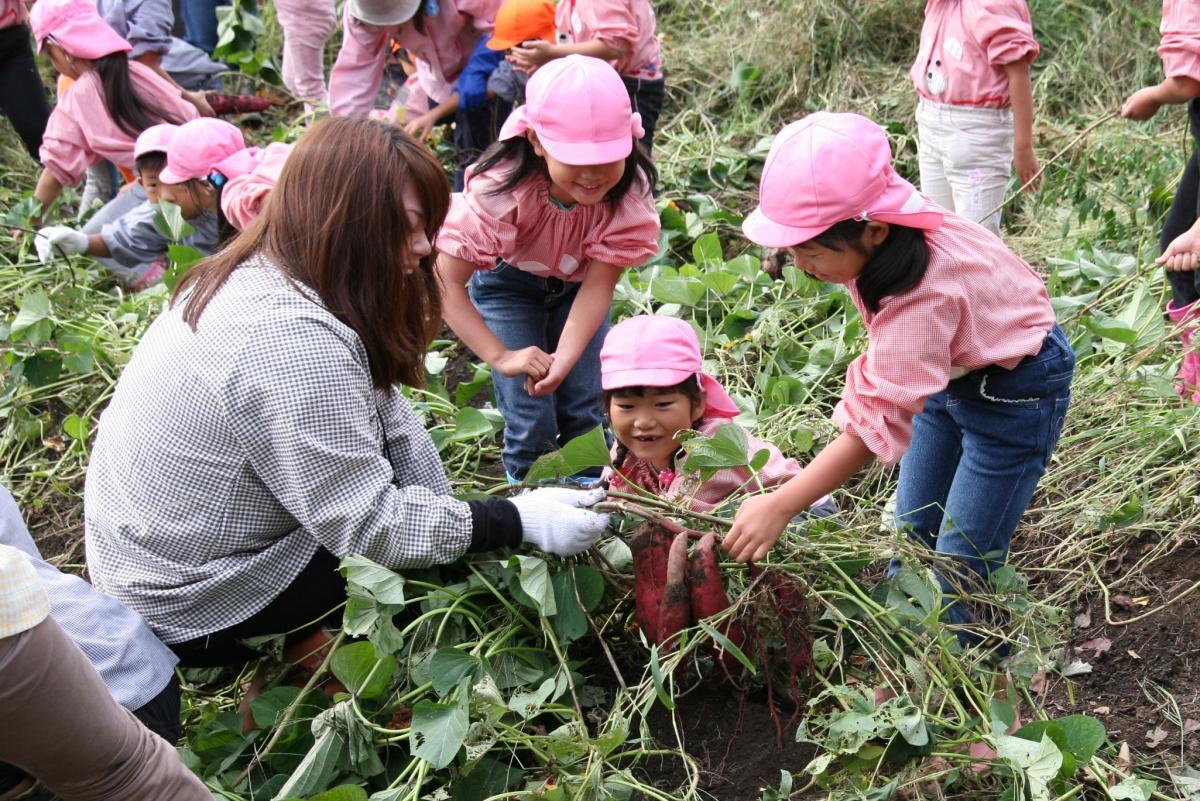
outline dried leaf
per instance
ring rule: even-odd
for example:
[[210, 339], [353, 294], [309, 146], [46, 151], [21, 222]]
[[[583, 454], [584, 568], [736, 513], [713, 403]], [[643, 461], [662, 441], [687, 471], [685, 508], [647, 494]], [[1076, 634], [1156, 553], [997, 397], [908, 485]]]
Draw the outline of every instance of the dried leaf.
[[1133, 764], [1130, 749], [1127, 742], [1122, 742], [1118, 754], [1116, 764], [1118, 771], [1124, 774], [1129, 774], [1133, 772]]
[[1092, 620], [1090, 610], [1085, 609], [1074, 617], [1074, 626], [1077, 628], [1089, 628], [1092, 624]]
[[1098, 706], [1093, 709], [1093, 713], [1100, 715], [1106, 715], [1110, 714], [1111, 710], [1110, 706]]
[[1030, 692], [1037, 694], [1042, 694], [1046, 688], [1047, 675], [1045, 670], [1039, 670], [1030, 678], [1029, 687]]
[[1148, 748], [1155, 749], [1167, 738], [1168, 732], [1160, 727], [1156, 727], [1148, 732], [1146, 738], [1146, 745]]
[[1136, 660], [1141, 660], [1141, 656], [1136, 652], [1129, 648], [1126, 653], [1132, 658]]
[[1127, 610], [1134, 608], [1134, 601], [1128, 594], [1122, 593], [1118, 593], [1112, 596], [1111, 601], [1112, 605], [1117, 608]]
[[1061, 673], [1064, 677], [1070, 677], [1090, 673], [1092, 672], [1092, 665], [1079, 659], [1072, 659], [1069, 663], [1062, 668]]
[[1185, 736], [1200, 730], [1200, 721], [1189, 718], [1184, 721], [1182, 732]]
[[1109, 639], [1102, 637], [1098, 637], [1081, 642], [1075, 649], [1077, 653], [1082, 653], [1085, 651], [1093, 651], [1093, 658], [1097, 658], [1110, 650], [1112, 643]]

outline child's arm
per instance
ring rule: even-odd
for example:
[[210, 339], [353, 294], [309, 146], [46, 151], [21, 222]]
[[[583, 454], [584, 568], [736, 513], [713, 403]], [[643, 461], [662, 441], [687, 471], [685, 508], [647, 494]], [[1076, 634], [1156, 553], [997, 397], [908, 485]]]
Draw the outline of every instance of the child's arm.
[[574, 366], [604, 320], [608, 318], [615, 287], [624, 268], [608, 263], [592, 261], [573, 302], [547, 374], [534, 385], [531, 395], [540, 396], [552, 394]]
[[510, 351], [487, 325], [469, 298], [465, 286], [476, 266], [462, 259], [442, 253], [437, 258], [436, 271], [441, 287], [443, 302], [443, 318], [456, 335], [478, 356], [503, 375], [510, 377], [525, 374], [528, 378], [526, 383], [527, 389], [532, 389], [531, 382], [543, 379], [550, 369], [553, 358], [534, 345], [517, 351]]
[[63, 186], [50, 170], [44, 168], [35, 187], [34, 196], [41, 204], [42, 211], [36, 219], [30, 220], [36, 228], [44, 220], [44, 214], [57, 199], [61, 193]]
[[435, 124], [445, 116], [456, 113], [459, 107], [460, 97], [459, 92], [454, 92], [445, 100], [429, 111], [416, 117], [405, 124], [404, 129], [407, 134], [418, 141], [424, 141], [429, 135]]
[[520, 70], [530, 72], [552, 60], [572, 54], [578, 54], [597, 58], [607, 61], [612, 61], [620, 58], [625, 54], [597, 38], [583, 42], [567, 43], [552, 43], [541, 40], [534, 40], [512, 48], [509, 60]]
[[765, 557], [791, 519], [807, 509], [815, 502], [844, 483], [867, 463], [874, 456], [862, 439], [852, 434], [843, 433], [816, 456], [800, 473], [771, 493], [749, 497], [738, 507], [733, 526], [722, 542], [722, 548], [738, 562], [758, 561]]
[[[1039, 167], [1033, 144], [1033, 103], [1030, 73], [1030, 58], [1024, 58], [1012, 63], [1004, 65], [1008, 80], [1014, 120], [1014, 165], [1022, 188], [1031, 182], [1038, 173]], [[1029, 189], [1038, 189], [1038, 184], [1029, 185]]]
[[1184, 103], [1200, 95], [1200, 82], [1185, 76], [1167, 77], [1159, 84], [1143, 88], [1135, 92], [1126, 100], [1121, 109], [1121, 116], [1127, 119], [1142, 121], [1147, 120], [1154, 116], [1162, 105]]

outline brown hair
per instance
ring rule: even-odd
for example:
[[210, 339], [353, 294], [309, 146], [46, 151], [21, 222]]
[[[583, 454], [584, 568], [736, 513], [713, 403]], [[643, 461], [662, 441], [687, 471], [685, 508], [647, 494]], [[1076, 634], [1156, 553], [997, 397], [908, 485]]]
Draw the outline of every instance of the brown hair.
[[410, 251], [411, 228], [402, 198], [405, 187], [413, 187], [425, 214], [425, 233], [432, 242], [448, 211], [450, 186], [444, 170], [429, 152], [394, 125], [362, 118], [328, 118], [317, 123], [303, 136], [289, 156], [270, 199], [260, 216], [223, 250], [200, 263], [179, 282], [172, 303], [191, 287], [184, 311], [184, 320], [194, 331], [205, 308], [236, 268], [258, 253], [273, 261], [288, 278], [312, 288], [333, 315], [354, 330], [366, 348], [374, 386], [382, 390], [400, 382], [414, 387], [424, 384], [424, 354], [441, 322], [441, 299], [433, 269], [434, 253], [419, 259]]

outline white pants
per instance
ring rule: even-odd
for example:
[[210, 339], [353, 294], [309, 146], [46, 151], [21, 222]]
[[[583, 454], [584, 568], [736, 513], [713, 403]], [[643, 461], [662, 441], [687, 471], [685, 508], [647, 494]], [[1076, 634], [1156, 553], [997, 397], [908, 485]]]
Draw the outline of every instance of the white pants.
[[1012, 109], [980, 108], [936, 103], [921, 97], [917, 109], [919, 146], [918, 150], [921, 190], [935, 202], [960, 215], [977, 222], [999, 236], [1001, 217], [1000, 211], [990, 213], [1004, 201], [1012, 170], [1014, 129]]

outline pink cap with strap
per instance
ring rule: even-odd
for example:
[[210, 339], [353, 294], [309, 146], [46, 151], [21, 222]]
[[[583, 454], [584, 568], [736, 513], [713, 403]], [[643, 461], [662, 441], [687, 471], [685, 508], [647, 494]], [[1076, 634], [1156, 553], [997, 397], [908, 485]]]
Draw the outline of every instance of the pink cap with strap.
[[94, 59], [114, 53], [132, 51], [132, 45], [115, 31], [99, 14], [94, 3], [89, 0], [38, 0], [30, 10], [29, 21], [39, 52], [44, 46], [47, 38], [51, 38], [69, 54], [75, 58]]
[[592, 165], [613, 163], [627, 158], [632, 151], [634, 141], [644, 135], [640, 114], [632, 111], [629, 95], [619, 75], [606, 61], [577, 54], [573, 54], [549, 62], [535, 71], [526, 85], [526, 103], [513, 111], [503, 125], [498, 138], [505, 141], [533, 130], [546, 151], [556, 160], [571, 165]]
[[177, 184], [196, 179], [207, 178], [215, 169], [229, 180], [251, 171], [258, 163], [258, 148], [247, 148], [242, 131], [232, 124], [220, 119], [202, 117], [190, 121], [179, 127], [167, 150], [167, 164], [160, 174], [160, 181], [169, 184]]
[[945, 213], [893, 170], [891, 148], [886, 132], [876, 123], [858, 114], [818, 112], [788, 125], [778, 134], [768, 154], [760, 182], [759, 205], [743, 222], [743, 231], [750, 240], [763, 246], [781, 248], [804, 243], [836, 224], [848, 219], [873, 220], [922, 229], [938, 229]]
[[625, 320], [611, 328], [605, 338], [600, 354], [602, 389], [609, 390], [640, 386], [667, 387], [676, 385], [695, 375], [705, 395], [705, 417], [733, 418], [740, 414], [740, 410], [717, 380], [704, 372], [699, 340], [693, 328], [685, 321], [668, 316], [640, 315]]

